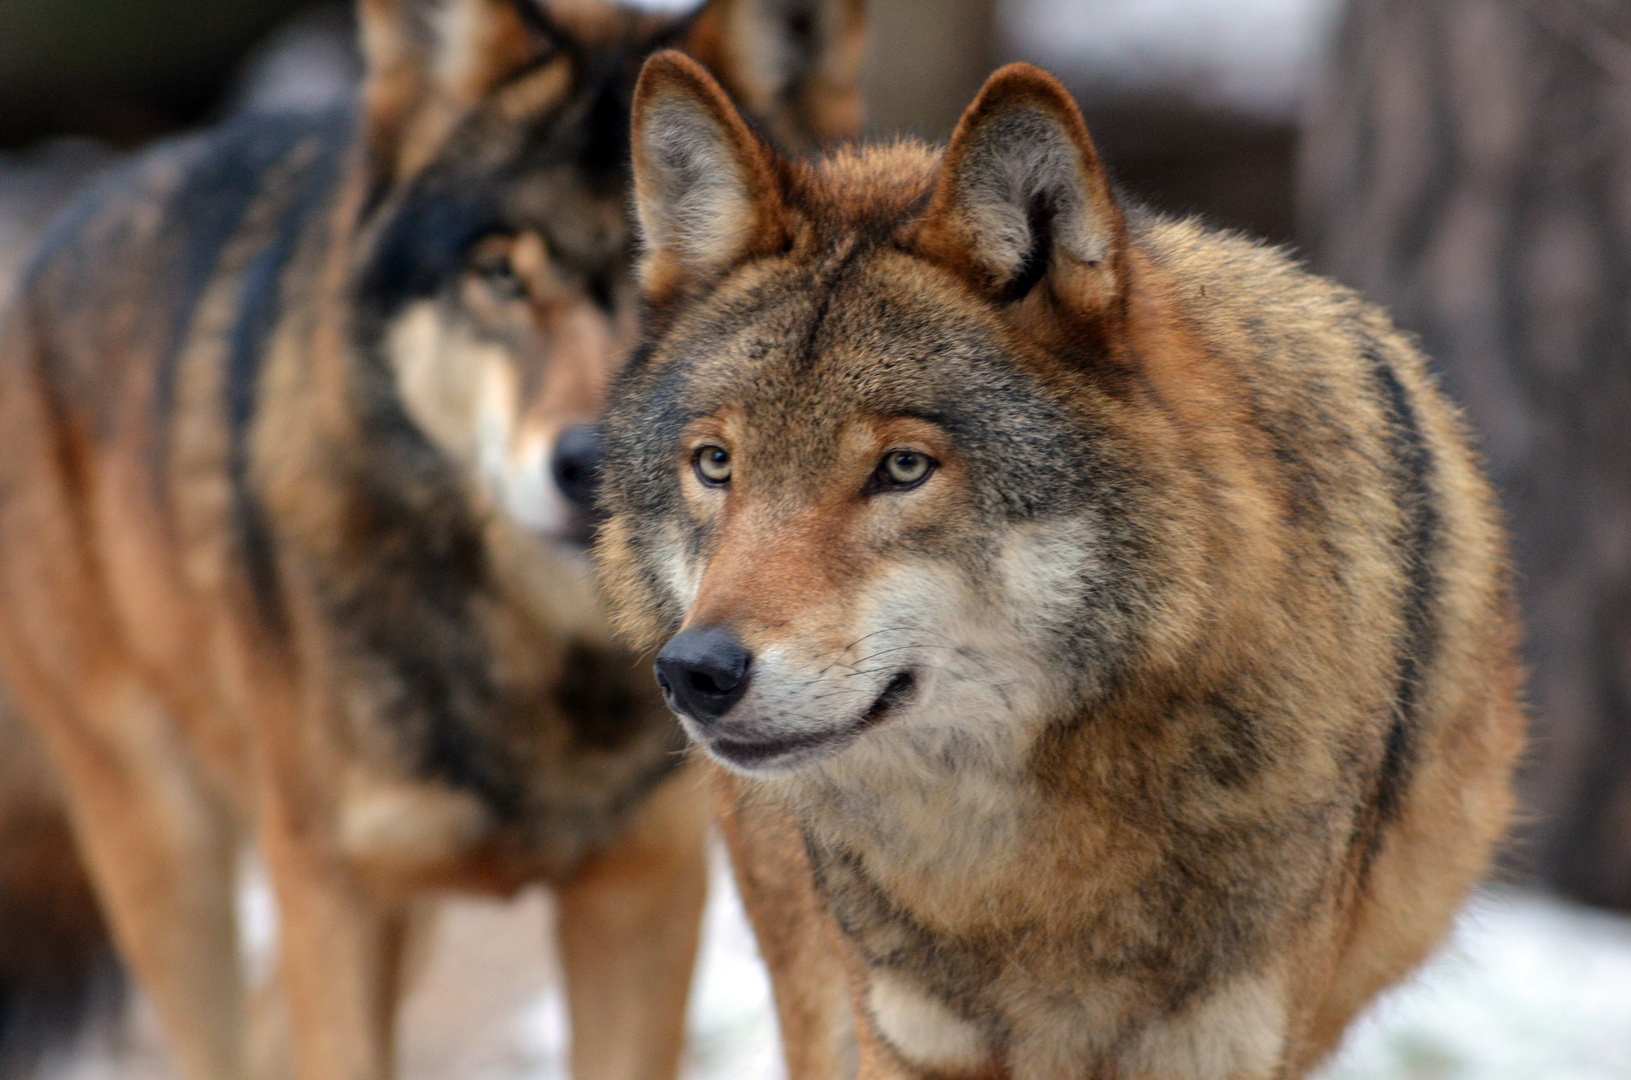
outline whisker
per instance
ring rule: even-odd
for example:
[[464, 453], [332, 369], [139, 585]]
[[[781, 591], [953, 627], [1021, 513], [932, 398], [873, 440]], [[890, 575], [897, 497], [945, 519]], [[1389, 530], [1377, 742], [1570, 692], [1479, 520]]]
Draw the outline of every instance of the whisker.
[[[867, 640], [888, 633], [907, 631], [912, 628], [901, 625], [887, 627], [865, 634], [839, 649], [835, 651], [835, 659], [822, 668], [818, 675], [823, 675], [834, 667], [854, 667], [841, 659], [858, 645]], [[820, 659], [823, 654], [819, 654], [816, 659]]]

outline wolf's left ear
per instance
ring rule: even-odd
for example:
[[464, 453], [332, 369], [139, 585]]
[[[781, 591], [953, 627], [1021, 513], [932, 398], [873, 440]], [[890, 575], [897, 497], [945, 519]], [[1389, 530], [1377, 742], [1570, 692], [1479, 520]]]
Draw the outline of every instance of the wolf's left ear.
[[645, 63], [635, 90], [632, 118], [632, 157], [636, 211], [642, 238], [641, 276], [649, 299], [655, 299], [693, 282], [712, 279], [740, 261], [785, 247], [788, 236], [775, 153], [750, 131], [721, 87], [696, 61], [674, 50], [656, 53]]
[[1052, 76], [1027, 64], [1010, 64], [993, 75], [961, 119], [948, 144], [936, 187], [914, 242], [919, 251], [952, 267], [1000, 300], [1018, 300], [1046, 284], [1055, 299], [1085, 314], [1117, 302], [1122, 286], [1125, 221], [1076, 104]]
[[682, 45], [685, 51], [709, 67], [731, 96], [781, 144], [790, 149], [806, 149], [859, 134], [863, 115], [862, 82], [866, 32], [866, 0], [709, 0]]

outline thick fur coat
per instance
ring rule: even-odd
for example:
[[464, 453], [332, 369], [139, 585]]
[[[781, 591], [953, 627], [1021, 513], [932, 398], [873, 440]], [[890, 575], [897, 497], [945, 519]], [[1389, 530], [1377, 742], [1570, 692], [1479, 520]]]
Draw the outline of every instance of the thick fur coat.
[[1302, 271], [1280, 252], [1128, 206], [1114, 194], [1072, 101], [1052, 78], [1019, 64], [993, 75], [942, 153], [904, 143], [791, 162], [755, 138], [711, 79], [689, 59], [666, 53], [649, 62], [635, 99], [634, 156], [649, 334], [611, 396], [600, 557], [606, 591], [633, 641], [657, 646], [665, 690], [695, 742], [720, 766], [721, 808], [776, 983], [795, 1074], [834, 1069], [845, 1023], [831, 989], [848, 987], [864, 1076], [1201, 1078], [1306, 1076], [1365, 1002], [1432, 950], [1505, 829], [1523, 726], [1505, 545], [1492, 498], [1462, 426], [1411, 341], [1353, 293]]

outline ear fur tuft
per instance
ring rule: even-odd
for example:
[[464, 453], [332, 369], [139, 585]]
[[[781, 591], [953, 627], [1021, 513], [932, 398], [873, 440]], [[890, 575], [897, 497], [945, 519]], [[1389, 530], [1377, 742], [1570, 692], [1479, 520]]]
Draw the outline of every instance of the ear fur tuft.
[[1049, 277], [1080, 279], [1082, 270], [1098, 280], [1094, 293], [1117, 283], [1125, 223], [1074, 100], [1052, 76], [1027, 64], [1011, 64], [992, 76], [960, 121], [949, 142], [937, 185], [918, 238], [919, 248], [958, 269], [997, 294], [1014, 300]]
[[647, 60], [634, 94], [632, 151], [637, 215], [643, 240], [643, 272], [649, 289], [661, 278], [708, 278], [755, 253], [781, 246], [784, 240], [773, 153], [751, 132], [721, 88], [698, 63], [677, 51], [664, 51]]

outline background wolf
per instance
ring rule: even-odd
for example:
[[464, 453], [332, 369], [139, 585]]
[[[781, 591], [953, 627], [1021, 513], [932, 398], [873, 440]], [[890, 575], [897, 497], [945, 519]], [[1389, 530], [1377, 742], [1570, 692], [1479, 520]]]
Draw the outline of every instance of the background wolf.
[[611, 397], [600, 552], [608, 595], [633, 638], [662, 648], [657, 674], [692, 738], [717, 762], [741, 880], [774, 974], [795, 1075], [828, 1070], [841, 1019], [821, 990], [848, 978], [860, 1027], [862, 1076], [1199, 1078], [1304, 1076], [1363, 1003], [1418, 962], [1440, 937], [1506, 825], [1522, 726], [1504, 538], [1462, 429], [1410, 343], [1374, 308], [1252, 243], [1125, 208], [1111, 190], [1075, 106], [1054, 79], [1021, 64], [997, 73], [964, 116], [943, 156], [909, 144], [792, 163], [762, 144], [697, 64], [670, 52], [649, 61], [635, 98], [634, 163], [651, 334]]
[[672, 724], [628, 655], [605, 634], [581, 554], [597, 446], [591, 429], [605, 377], [628, 334], [627, 107], [640, 60], [656, 45], [680, 43], [711, 63], [786, 141], [807, 142], [852, 129], [858, 114], [859, 3], [719, 0], [691, 19], [646, 16], [596, 2], [537, 6], [529, 0], [363, 0], [359, 12], [367, 76], [357, 114], [247, 119], [153, 152], [109, 177], [57, 224], [25, 275], [0, 350], [0, 661], [7, 690], [61, 767], [79, 839], [124, 955], [156, 1003], [184, 1076], [215, 1080], [245, 1073], [244, 994], [234, 943], [233, 860], [251, 830], [266, 854], [280, 906], [281, 969], [299, 1075], [352, 1079], [390, 1072], [391, 1020], [412, 899], [429, 888], [508, 890], [540, 877], [558, 885], [577, 1076], [663, 1076], [674, 1070], [703, 882], [704, 798], [679, 766]]

